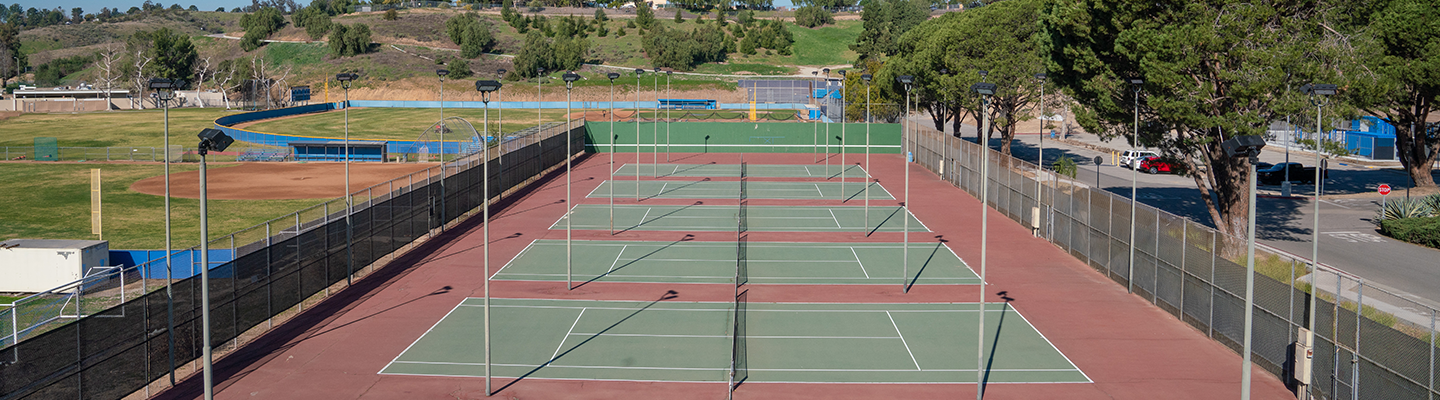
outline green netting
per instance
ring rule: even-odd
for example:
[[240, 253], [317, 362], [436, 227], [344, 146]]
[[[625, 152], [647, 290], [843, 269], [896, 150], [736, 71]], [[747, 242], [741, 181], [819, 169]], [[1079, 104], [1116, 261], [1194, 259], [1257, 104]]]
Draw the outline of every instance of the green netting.
[[34, 140], [34, 159], [40, 161], [59, 161], [59, 156], [57, 140], [53, 137], [36, 137]]

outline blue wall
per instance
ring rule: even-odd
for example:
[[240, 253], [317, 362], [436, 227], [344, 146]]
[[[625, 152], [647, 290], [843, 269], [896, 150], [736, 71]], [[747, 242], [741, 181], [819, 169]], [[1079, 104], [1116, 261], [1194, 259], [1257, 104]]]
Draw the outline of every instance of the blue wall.
[[[146, 265], [143, 274], [147, 279], [166, 279], [166, 270], [164, 260], [165, 250], [110, 250], [109, 254], [112, 265], [128, 267], [142, 264], [152, 260], [162, 260], [157, 262]], [[171, 262], [174, 266], [171, 271], [171, 279], [182, 279], [199, 274], [199, 252], [190, 250], [174, 251], [171, 257]], [[233, 260], [234, 252], [230, 249], [210, 249], [209, 254], [209, 261], [212, 269]]]

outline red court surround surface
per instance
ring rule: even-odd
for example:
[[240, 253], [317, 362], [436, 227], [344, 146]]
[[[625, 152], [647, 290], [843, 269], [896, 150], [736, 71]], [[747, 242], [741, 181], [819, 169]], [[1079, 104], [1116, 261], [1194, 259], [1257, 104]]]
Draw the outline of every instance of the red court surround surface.
[[[441, 235], [374, 274], [216, 363], [217, 399], [472, 399], [485, 398], [484, 378], [395, 376], [376, 374], [465, 297], [483, 297], [479, 217]], [[1240, 397], [1241, 357], [1078, 261], [993, 210], [990, 216], [988, 301], [1002, 301], [994, 293], [1006, 291], [1016, 309], [1095, 382], [1081, 384], [988, 384], [987, 399], [1232, 399]], [[912, 241], [933, 243], [938, 234], [974, 269], [979, 269], [980, 202], [913, 164], [911, 174], [912, 212], [935, 232], [910, 235]], [[527, 379], [517, 382], [495, 379], [496, 399], [725, 399], [726, 384], [577, 381]], [[564, 174], [557, 174], [540, 188], [496, 214], [491, 229], [491, 273], [499, 269], [533, 240], [565, 238], [565, 232], [546, 229], [564, 213]], [[904, 294], [897, 280], [896, 285], [813, 286], [795, 285], [750, 285], [749, 302], [977, 302], [979, 286], [921, 285]], [[728, 284], [591, 283], [569, 292], [561, 282], [493, 281], [492, 296], [522, 298], [650, 300], [670, 289], [680, 292], [677, 301], [730, 301], [734, 288]], [[747, 382], [734, 393], [737, 399], [946, 399], [974, 397], [975, 384], [782, 384]], [[584, 198], [606, 178], [607, 154], [595, 154], [577, 164], [572, 198], [579, 204], [607, 204], [606, 198]], [[866, 239], [861, 233], [789, 233], [753, 232], [749, 241], [899, 241], [901, 233], [881, 233]], [[903, 168], [899, 154], [873, 155], [872, 172], [895, 197], [902, 197]], [[1278, 378], [1254, 368], [1254, 399], [1294, 399]], [[745, 161], [752, 164], [810, 163], [811, 156], [803, 154], [746, 154]], [[167, 399], [200, 398], [202, 382], [198, 374], [157, 397]], [[738, 154], [675, 154], [671, 162], [737, 164]], [[619, 240], [675, 240], [684, 232], [628, 232], [612, 237]], [[749, 204], [838, 205], [839, 201], [754, 200]], [[698, 232], [696, 240], [734, 241], [732, 232]], [[576, 231], [575, 239], [612, 238], [605, 231]], [[692, 204], [694, 199], [652, 199], [642, 204]], [[617, 163], [634, 162], [634, 154], [616, 154]], [[635, 204], [635, 199], [619, 198], [615, 204]], [[863, 157], [851, 154], [846, 161], [863, 161]], [[476, 331], [475, 346], [483, 345]], [[900, 204], [892, 200], [872, 204]]]

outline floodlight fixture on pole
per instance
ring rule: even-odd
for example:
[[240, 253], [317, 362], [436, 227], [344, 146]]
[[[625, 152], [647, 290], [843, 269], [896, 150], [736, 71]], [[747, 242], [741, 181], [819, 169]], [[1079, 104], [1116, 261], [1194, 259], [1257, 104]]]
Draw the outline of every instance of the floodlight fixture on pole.
[[[989, 212], [987, 203], [989, 182], [988, 175], [988, 157], [990, 150], [987, 144], [982, 144], [981, 149], [982, 154], [980, 179], [981, 183], [981, 194], [980, 199], [982, 221], [980, 247], [980, 298], [977, 335], [977, 400], [983, 399], [984, 381], [984, 328], [985, 292], [988, 261], [988, 218]], [[996, 93], [997, 84], [982, 82], [971, 85], [971, 90], [981, 96], [982, 104], [980, 111], [982, 118], [981, 126], [977, 131], [977, 138], [989, 122], [988, 105], [988, 98]], [[982, 77], [986, 76], [986, 71], [979, 71]]]
[[909, 183], [910, 157], [913, 157], [911, 141], [909, 139], [910, 132], [908, 120], [910, 100], [910, 96], [914, 83], [914, 76], [910, 75], [896, 76], [896, 81], [903, 85], [905, 92], [905, 101], [906, 109], [903, 121], [908, 122], [902, 125], [902, 142], [908, 145], [903, 149], [902, 166], [905, 170], [902, 209], [904, 211], [903, 220], [902, 278], [902, 292], [908, 293], [908, 243], [910, 213], [908, 209], [909, 204]]
[[344, 121], [344, 145], [343, 149], [344, 175], [344, 187], [346, 203], [346, 244], [347, 266], [347, 287], [353, 284], [353, 223], [352, 219], [353, 207], [352, 191], [350, 185], [350, 159], [352, 150], [349, 141], [348, 116], [348, 110], [350, 106], [348, 96], [348, 90], [354, 80], [358, 78], [358, 74], [352, 73], [340, 73], [335, 76], [336, 80], [340, 82], [345, 94]]
[[574, 206], [571, 198], [572, 190], [572, 162], [573, 156], [572, 147], [571, 116], [571, 92], [575, 81], [580, 80], [580, 76], [570, 71], [561, 75], [566, 87], [566, 136], [566, 206], [567, 210], [565, 214], [566, 226], [566, 246], [567, 290], [573, 290], [572, 273], [572, 221]]
[[[1143, 87], [1144, 81], [1139, 78], [1132, 78], [1127, 81], [1132, 87], [1134, 94], [1134, 121], [1133, 126], [1134, 132], [1132, 142], [1132, 150], [1138, 150], [1140, 145], [1139, 130], [1139, 101], [1138, 97]], [[1130, 221], [1135, 221], [1136, 213], [1138, 186], [1138, 169], [1140, 168], [1139, 151], [1134, 151], [1130, 161], [1130, 167], [1132, 171], [1132, 192], [1130, 210]], [[1133, 283], [1135, 240], [1135, 223], [1130, 223], [1129, 256], [1126, 275], [1127, 285], [1127, 292], [1133, 293]]]
[[636, 109], [635, 114], [637, 132], [636, 139], [635, 151], [636, 159], [634, 165], [636, 165], [635, 172], [635, 198], [637, 202], [640, 200], [640, 168], [641, 162], [640, 158], [641, 150], [640, 146], [641, 124], [639, 95], [640, 93], [640, 78], [645, 73], [645, 69], [636, 68], [634, 71], [637, 78], [635, 89], [635, 100], [634, 105]]
[[608, 141], [610, 142], [609, 161], [609, 197], [610, 231], [611, 235], [615, 234], [614, 225], [614, 201], [615, 173], [618, 168], [615, 168], [614, 155], [618, 149], [617, 142], [618, 136], [615, 132], [614, 125], [615, 120], [614, 81], [620, 77], [620, 73], [610, 72], [605, 75], [609, 79], [611, 88], [610, 93], [610, 128]]
[[[1319, 206], [1324, 174], [1322, 162], [1322, 152], [1323, 136], [1321, 136], [1323, 107], [1328, 105], [1328, 97], [1337, 94], [1337, 86], [1333, 84], [1322, 84], [1312, 83], [1301, 86], [1300, 90], [1309, 97], [1310, 102], [1317, 108], [1316, 122], [1313, 140], [1316, 159], [1315, 174], [1315, 189], [1312, 203], [1314, 207], [1313, 212], [1314, 224], [1312, 228], [1312, 251], [1310, 275], [1310, 288], [1316, 288], [1316, 279], [1319, 271], [1318, 266], [1319, 225], [1320, 217]], [[1316, 312], [1318, 304], [1317, 296], [1311, 295], [1309, 302], [1309, 319], [1307, 323], [1308, 331], [1312, 333], [1316, 331]], [[1314, 382], [1314, 372], [1312, 367], [1312, 375], [1308, 380]]]
[[208, 204], [206, 155], [211, 151], [224, 151], [234, 140], [222, 131], [214, 128], [206, 128], [197, 135], [201, 140], [198, 146], [198, 152], [201, 158], [199, 173], [200, 225], [200, 248], [202, 335], [203, 377], [203, 395], [205, 400], [212, 400], [214, 396], [212, 334], [210, 319], [209, 272], [210, 266], [208, 254]]
[[152, 78], [148, 86], [157, 93], [167, 93], [166, 97], [160, 101], [163, 110], [164, 120], [163, 137], [164, 155], [163, 159], [164, 169], [164, 200], [165, 248], [167, 315], [170, 373], [169, 375], [172, 387], [176, 384], [175, 375], [176, 368], [175, 353], [175, 347], [174, 300], [171, 285], [173, 281], [173, 270], [171, 262], [172, 242], [170, 192], [170, 152], [168, 128], [168, 106], [169, 94], [174, 88], [174, 80], [167, 78]]
[[1247, 159], [1249, 193], [1247, 218], [1248, 222], [1247, 255], [1244, 332], [1242, 348], [1242, 367], [1241, 400], [1250, 400], [1251, 384], [1251, 352], [1253, 327], [1255, 256], [1257, 183], [1256, 166], [1260, 152], [1265, 146], [1265, 141], [1259, 135], [1234, 136], [1220, 144], [1227, 157], [1234, 159]]
[[480, 92], [485, 108], [482, 141], [482, 157], [484, 182], [482, 211], [483, 215], [483, 233], [482, 242], [484, 246], [482, 257], [483, 270], [485, 275], [484, 284], [485, 305], [484, 312], [484, 335], [486, 383], [486, 390], [487, 396], [492, 395], [491, 382], [492, 378], [491, 369], [491, 353], [490, 314], [491, 310], [490, 283], [491, 276], [489, 258], [489, 238], [490, 228], [489, 224], [490, 198], [488, 179], [490, 175], [488, 171], [490, 158], [489, 153], [488, 112], [489, 94], [499, 90], [503, 86], [501, 82], [493, 80], [476, 81], [476, 90]]

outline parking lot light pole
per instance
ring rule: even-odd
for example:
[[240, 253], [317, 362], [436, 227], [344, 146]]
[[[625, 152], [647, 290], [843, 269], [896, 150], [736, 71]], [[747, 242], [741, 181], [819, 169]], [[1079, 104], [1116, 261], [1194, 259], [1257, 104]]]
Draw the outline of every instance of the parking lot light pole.
[[[904, 181], [904, 201], [902, 205], [904, 211], [902, 262], [902, 274], [904, 278], [902, 285], [903, 292], [908, 293], [908, 244], [910, 212], [908, 208], [910, 199], [909, 190], [910, 151], [907, 147], [902, 158], [902, 165], [905, 170]], [[904, 119], [907, 123], [902, 126], [902, 139], [910, 136], [908, 118], [911, 92], [914, 84], [914, 76], [908, 75], [901, 75], [895, 79], [904, 86], [906, 110]]]
[[573, 290], [572, 271], [572, 263], [573, 259], [571, 250], [572, 242], [572, 220], [574, 207], [571, 196], [572, 190], [572, 161], [573, 157], [572, 146], [572, 135], [570, 114], [571, 110], [570, 104], [571, 92], [575, 81], [580, 79], [580, 76], [570, 71], [561, 75], [566, 87], [566, 142], [566, 211], [565, 215], [566, 225], [566, 246], [567, 290]]
[[166, 274], [167, 320], [168, 328], [167, 333], [170, 351], [170, 379], [172, 387], [176, 384], [175, 377], [176, 364], [174, 358], [175, 350], [173, 296], [171, 285], [173, 278], [171, 263], [172, 242], [171, 229], [170, 178], [170, 164], [168, 124], [168, 101], [173, 97], [174, 80], [167, 78], [153, 78], [148, 85], [157, 95], [163, 109], [164, 117], [163, 143], [164, 149], [164, 190], [165, 256]]
[[[980, 286], [980, 298], [977, 334], [978, 338], [977, 351], [977, 400], [982, 399], [984, 391], [984, 339], [985, 335], [984, 324], [986, 302], [985, 298], [986, 276], [987, 272], [988, 208], [987, 202], [988, 196], [988, 155], [990, 151], [987, 143], [981, 146], [982, 160], [980, 181], [981, 181], [981, 225]], [[977, 137], [981, 136], [985, 125], [989, 123], [987, 108], [989, 96], [994, 95], [997, 86], [992, 83], [981, 82], [972, 85], [971, 90], [981, 96], [982, 104], [980, 111], [982, 118], [981, 128], [977, 132]], [[982, 78], [986, 75], [986, 71], [979, 71]]]
[[1137, 200], [1137, 188], [1138, 170], [1140, 166], [1138, 159], [1138, 151], [1133, 151], [1140, 145], [1139, 130], [1139, 105], [1138, 96], [1142, 89], [1144, 81], [1137, 78], [1133, 78], [1128, 80], [1132, 87], [1134, 94], [1134, 135], [1132, 143], [1132, 156], [1131, 160], [1132, 178], [1132, 191], [1130, 212], [1129, 259], [1127, 266], [1127, 292], [1133, 293], [1133, 280], [1135, 249], [1135, 223]]
[[203, 130], [197, 135], [201, 140], [198, 146], [198, 152], [201, 159], [199, 171], [200, 227], [200, 245], [202, 333], [202, 343], [204, 400], [213, 400], [213, 372], [212, 339], [209, 294], [209, 271], [210, 267], [208, 253], [208, 206], [206, 154], [210, 151], [223, 152], [234, 140], [219, 129], [208, 128]]
[[[1314, 149], [1316, 157], [1316, 168], [1314, 198], [1312, 202], [1314, 206], [1313, 212], [1314, 224], [1312, 230], [1312, 253], [1310, 275], [1310, 284], [1311, 292], [1309, 304], [1309, 310], [1308, 330], [1313, 333], [1316, 329], [1316, 318], [1318, 286], [1316, 286], [1316, 279], [1319, 271], [1318, 256], [1320, 212], [1319, 208], [1323, 175], [1321, 164], [1321, 145], [1323, 138], [1320, 133], [1323, 125], [1322, 118], [1323, 107], [1328, 104], [1328, 97], [1337, 94], [1337, 86], [1333, 84], [1307, 84], [1301, 87], [1301, 91], [1308, 95], [1310, 101], [1317, 109], [1316, 123], [1314, 134]], [[1314, 373], [1313, 369], [1310, 381], [1314, 382]]]
[[1244, 331], [1242, 351], [1243, 359], [1242, 363], [1241, 400], [1250, 400], [1251, 385], [1252, 355], [1251, 350], [1253, 331], [1255, 257], [1257, 180], [1256, 165], [1259, 161], [1258, 156], [1265, 143], [1261, 137], [1254, 135], [1235, 136], [1221, 144], [1227, 156], [1233, 159], [1247, 159], [1249, 187], [1247, 220], [1248, 228]]
[[487, 396], [493, 394], [491, 383], [492, 376], [491, 365], [490, 314], [491, 310], [489, 248], [490, 217], [489, 212], [491, 197], [489, 191], [489, 175], [488, 171], [489, 161], [488, 108], [489, 94], [502, 88], [502, 84], [498, 81], [490, 80], [476, 81], [476, 89], [482, 94], [482, 101], [485, 105], [484, 122], [484, 132], [482, 136], [484, 189], [483, 190], [483, 236], [482, 240], [484, 244], [483, 257], [485, 307], [484, 312], [484, 337], [486, 382], [485, 383]]

